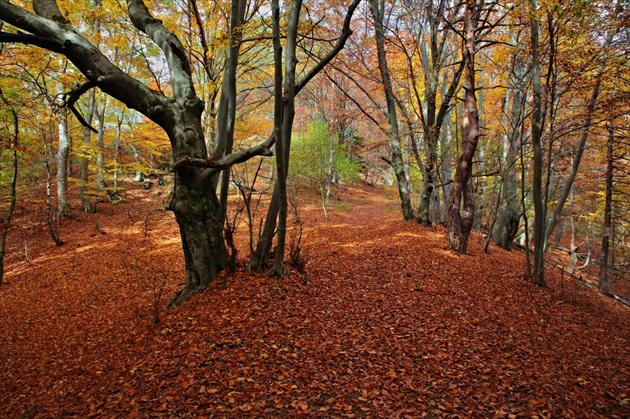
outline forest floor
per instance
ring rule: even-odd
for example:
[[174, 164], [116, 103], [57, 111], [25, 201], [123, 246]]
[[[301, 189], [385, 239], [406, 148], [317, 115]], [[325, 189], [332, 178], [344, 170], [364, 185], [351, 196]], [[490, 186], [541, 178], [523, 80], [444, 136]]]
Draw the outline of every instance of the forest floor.
[[[630, 417], [630, 309], [550, 270], [550, 289], [541, 289], [523, 280], [524, 254], [491, 247], [488, 255], [483, 252], [483, 238], [472, 236], [468, 256], [459, 256], [446, 249], [446, 231], [401, 221], [394, 194], [376, 188], [353, 187], [346, 189], [343, 202], [330, 206], [327, 227], [318, 203], [302, 203], [301, 215], [305, 223], [303, 244], [308, 260], [305, 275], [294, 272], [281, 281], [240, 271], [220, 278], [206, 291], [177, 308], [159, 311], [183, 281], [183, 260], [176, 223], [171, 214], [158, 210], [161, 190], [131, 191], [125, 203], [100, 205], [96, 214], [76, 213], [61, 223], [62, 247], [55, 247], [38, 221], [42, 214], [23, 209], [12, 235], [4, 284], [0, 288], [0, 417], [14, 418], [109, 417], [352, 417], [413, 418]], [[247, 228], [240, 227], [241, 249], [246, 249]], [[153, 324], [153, 315], [159, 312], [160, 323]]]

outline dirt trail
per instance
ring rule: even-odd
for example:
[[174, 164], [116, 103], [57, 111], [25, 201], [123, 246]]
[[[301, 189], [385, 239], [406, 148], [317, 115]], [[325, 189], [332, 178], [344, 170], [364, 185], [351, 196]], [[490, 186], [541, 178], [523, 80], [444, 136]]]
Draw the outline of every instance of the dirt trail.
[[[351, 188], [343, 205], [329, 207], [329, 225], [325, 228], [321, 207], [304, 205], [305, 246], [309, 259], [305, 276], [294, 273], [280, 282], [242, 272], [218, 280], [211, 289], [179, 308], [162, 313], [162, 323], [150, 325], [150, 292], [139, 283], [166, 274], [170, 281], [164, 293], [175, 291], [181, 278], [181, 258], [173, 219], [165, 215], [150, 229], [152, 242], [161, 244], [155, 251], [141, 248], [141, 217], [131, 217], [123, 204], [99, 216], [105, 236], [79, 227], [63, 249], [44, 248], [36, 262], [14, 264], [0, 293], [0, 415], [10, 417], [211, 417], [532, 417], [619, 417], [628, 416], [630, 311], [578, 285], [565, 283], [564, 292], [557, 278], [552, 278], [552, 290], [541, 290], [522, 280], [522, 257], [493, 247], [488, 256], [474, 237], [470, 256], [457, 256], [447, 250], [444, 230], [399, 221], [397, 204], [380, 190]], [[77, 225], [85, 226], [95, 221], [88, 217]]]

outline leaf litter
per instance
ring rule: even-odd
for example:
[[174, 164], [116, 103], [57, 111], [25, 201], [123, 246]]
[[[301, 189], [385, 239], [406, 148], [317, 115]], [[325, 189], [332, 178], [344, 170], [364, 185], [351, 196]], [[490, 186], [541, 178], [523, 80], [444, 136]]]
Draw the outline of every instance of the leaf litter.
[[[483, 252], [483, 237], [472, 235], [468, 256], [459, 256], [446, 249], [447, 235], [442, 227], [428, 228], [400, 220], [394, 195], [371, 187], [350, 187], [345, 199], [351, 207], [330, 211], [327, 228], [318, 204], [303, 203], [304, 243], [309, 258], [305, 274], [292, 273], [280, 282], [241, 271], [218, 278], [208, 290], [176, 309], [161, 310], [166, 300], [183, 284], [183, 262], [175, 220], [149, 201], [130, 200], [118, 205], [99, 205], [99, 214], [81, 214], [61, 224], [66, 246], [52, 247], [42, 228], [28, 235], [31, 254], [28, 261], [20, 253], [21, 243], [12, 241], [5, 284], [0, 289], [0, 416], [19, 418], [96, 417], [303, 417], [472, 418], [628, 417], [630, 413], [630, 322], [629, 309], [577, 283], [562, 283], [558, 273], [549, 270], [551, 289], [542, 290], [523, 279], [524, 255], [492, 246], [489, 255]], [[95, 234], [96, 223], [105, 234]]]

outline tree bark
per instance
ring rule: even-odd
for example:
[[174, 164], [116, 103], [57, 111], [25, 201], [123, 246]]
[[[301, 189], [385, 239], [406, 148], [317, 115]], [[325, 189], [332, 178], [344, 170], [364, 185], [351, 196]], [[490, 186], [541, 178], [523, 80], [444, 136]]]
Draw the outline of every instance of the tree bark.
[[[501, 202], [494, 227], [492, 231], [492, 238], [499, 246], [507, 250], [511, 250], [512, 244], [517, 234], [522, 213], [517, 194], [517, 186], [516, 165], [520, 134], [524, 116], [524, 107], [525, 103], [523, 89], [525, 69], [518, 57], [513, 56], [512, 72], [513, 80], [512, 87], [506, 91], [506, 106], [508, 102], [508, 94], [511, 93], [511, 102], [506, 136], [504, 140], [504, 170]], [[507, 109], [504, 114], [508, 115]]]
[[281, 51], [280, 42], [279, 13], [273, 30], [277, 30], [277, 44], [274, 48], [276, 69], [276, 82], [283, 80], [282, 87], [282, 101], [277, 101], [280, 91], [276, 85], [276, 106], [274, 110], [274, 130], [277, 136], [276, 146], [277, 180], [279, 203], [277, 240], [273, 267], [267, 274], [271, 276], [282, 276], [284, 272], [284, 258], [286, 243], [286, 234], [288, 210], [287, 184], [292, 128], [295, 115], [296, 75], [297, 58], [296, 54], [298, 25], [302, 4], [302, 0], [294, 0], [291, 4], [291, 8], [286, 37], [284, 64], [284, 79], [282, 78], [280, 52]]
[[[612, 220], [613, 183], [614, 177], [614, 155], [615, 133], [615, 124], [614, 117], [611, 117], [608, 122], [607, 156], [606, 159], [605, 190], [604, 219], [603, 229], [602, 244], [599, 262], [600, 269], [599, 272], [599, 288], [602, 293], [606, 295], [611, 295], [611, 276], [609, 270], [609, 261], [610, 243], [613, 229]], [[617, 68], [611, 99], [611, 102], [614, 107], [619, 80], [619, 68]], [[614, 110], [610, 109], [610, 115], [614, 114]]]
[[57, 109], [58, 123], [58, 143], [59, 145], [57, 155], [57, 217], [61, 218], [69, 213], [70, 209], [67, 198], [68, 178], [68, 165], [70, 142], [68, 130], [67, 114], [67, 110], [63, 105], [59, 105]]
[[[89, 187], [88, 183], [89, 177], [89, 160], [88, 156], [89, 150], [89, 145], [91, 141], [91, 136], [92, 132], [89, 127], [83, 127], [83, 149], [79, 160], [80, 172], [80, 194], [82, 206], [84, 212], [92, 212], [93, 210], [89, 195]], [[85, 121], [87, 125], [91, 125], [94, 113], [95, 99], [95, 92], [91, 91], [88, 97], [87, 112], [86, 110]]]
[[[13, 120], [12, 123], [12, 132], [10, 136], [9, 149], [12, 157], [11, 172], [11, 178], [9, 192], [9, 206], [0, 226], [0, 286], [3, 282], [4, 268], [4, 257], [6, 253], [6, 241], [9, 228], [16, 205], [17, 195], [18, 156], [17, 151], [19, 139], [19, 118], [15, 109], [8, 101], [0, 88], [0, 98], [9, 111]], [[0, 29], [2, 27], [0, 23]]]
[[[232, 152], [234, 140], [234, 128], [236, 117], [236, 99], [237, 95], [236, 82], [236, 74], [239, 62], [239, 53], [241, 44], [242, 32], [247, 0], [232, 0], [230, 26], [230, 38], [226, 60], [216, 121], [217, 125], [213, 159], [217, 160]], [[222, 223], [226, 222], [230, 177], [230, 167], [221, 172], [220, 202]]]
[[390, 164], [394, 172], [396, 177], [402, 213], [404, 220], [410, 220], [414, 218], [414, 213], [411, 204], [409, 185], [405, 172], [405, 167], [403, 158], [397, 117], [396, 104], [386, 54], [385, 45], [384, 8], [386, 3], [382, 0], [370, 0], [370, 11], [374, 20], [375, 32], [375, 39], [377, 48], [378, 64], [387, 105], [388, 127], [389, 142], [392, 154]]
[[458, 253], [463, 254], [467, 253], [467, 244], [474, 219], [474, 194], [472, 182], [472, 162], [477, 146], [479, 135], [479, 116], [477, 106], [475, 86], [475, 32], [477, 24], [477, 5], [475, 0], [467, 0], [464, 20], [465, 28], [465, 100], [464, 115], [462, 123], [462, 153], [459, 158], [449, 199], [448, 214], [449, 246]]
[[[534, 0], [530, 0], [532, 11], [530, 18], [531, 34], [532, 74], [533, 105], [531, 119], [531, 134], [533, 151], [534, 157], [533, 162], [532, 199], [534, 206], [534, 250], [533, 254], [534, 264], [534, 275], [536, 284], [541, 287], [547, 287], [544, 272], [544, 225], [546, 216], [543, 203], [542, 180], [543, 163], [542, 158], [541, 128], [542, 110], [541, 87], [541, 72], [539, 38], [539, 26], [538, 21], [535, 15], [537, 7]], [[529, 251], [529, 242], [526, 245], [526, 251]]]

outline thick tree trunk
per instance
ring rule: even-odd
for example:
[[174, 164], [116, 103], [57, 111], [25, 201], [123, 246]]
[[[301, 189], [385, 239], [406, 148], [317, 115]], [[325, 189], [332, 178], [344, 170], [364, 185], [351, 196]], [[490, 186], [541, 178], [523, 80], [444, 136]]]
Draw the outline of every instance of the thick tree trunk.
[[[179, 305], [196, 293], [205, 289], [218, 274], [222, 270], [226, 268], [227, 252], [223, 236], [223, 224], [221, 208], [212, 178], [208, 178], [207, 168], [184, 165], [176, 168], [175, 172], [173, 196], [168, 208], [174, 212], [176, 220], [179, 226], [186, 267], [186, 280], [184, 288], [172, 298], [170, 305]], [[162, 122], [171, 142], [176, 162], [190, 157], [195, 158], [206, 159], [207, 153], [201, 119], [203, 103], [193, 100], [181, 100], [173, 104], [169, 113]]]
[[465, 81], [465, 113], [462, 124], [462, 151], [457, 166], [453, 184], [449, 198], [449, 218], [448, 222], [449, 236], [449, 246], [458, 253], [463, 254], [467, 253], [467, 243], [474, 220], [474, 192], [472, 182], [472, 167], [473, 159], [477, 146], [479, 135], [479, 116], [477, 106], [475, 87], [475, 36], [477, 9], [476, 0], [467, 0], [465, 15], [465, 35], [466, 39], [465, 64], [466, 68]]
[[439, 135], [440, 131], [439, 127], [433, 126], [428, 129], [425, 139], [426, 162], [423, 176], [419, 206], [418, 208], [417, 221], [426, 226], [430, 226], [432, 222], [430, 214], [430, 208], [431, 200], [434, 194], [437, 168], [437, 146], [439, 139]]
[[176, 174], [174, 193], [169, 209], [173, 210], [177, 222], [179, 226], [186, 267], [186, 278], [185, 287], [172, 298], [170, 305], [179, 305], [196, 293], [205, 289], [218, 274], [222, 270], [226, 268], [227, 253], [223, 238], [223, 226], [220, 220], [221, 212], [219, 202], [210, 182], [199, 183], [199, 168], [188, 167]]

